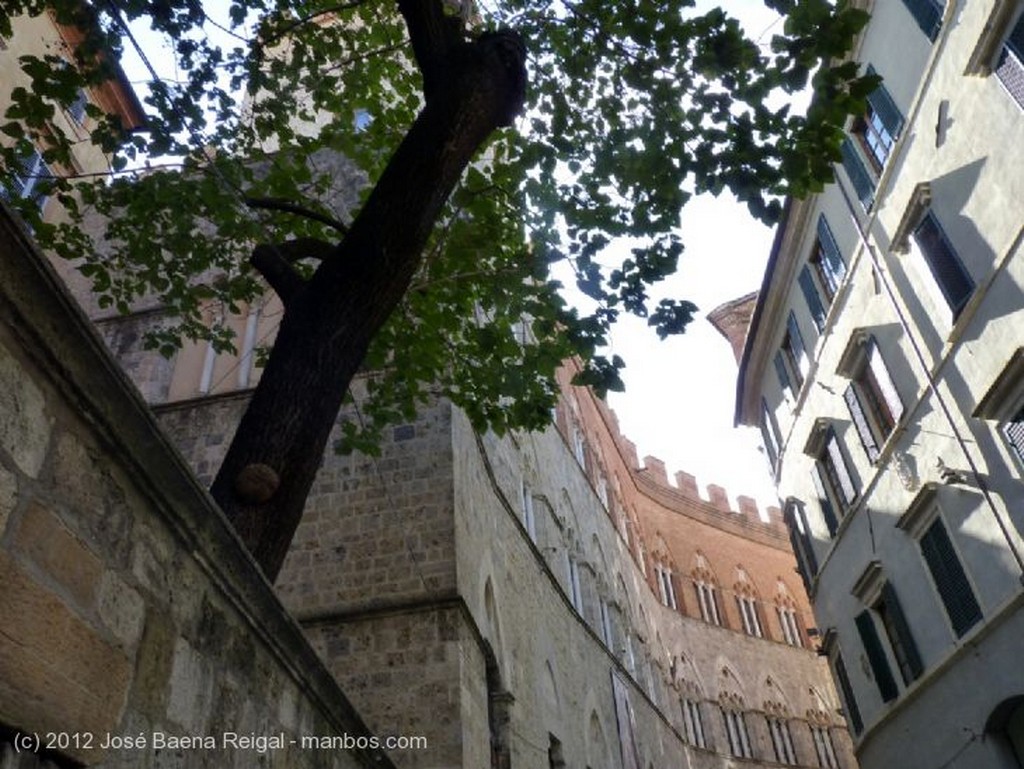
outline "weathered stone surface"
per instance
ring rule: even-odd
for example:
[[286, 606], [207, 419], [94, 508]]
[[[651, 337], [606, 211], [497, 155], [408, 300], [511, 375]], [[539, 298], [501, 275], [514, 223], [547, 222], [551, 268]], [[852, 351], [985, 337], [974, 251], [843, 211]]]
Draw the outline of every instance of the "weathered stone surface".
[[62, 587], [77, 606], [84, 610], [93, 605], [104, 568], [99, 558], [92, 552], [48, 509], [37, 503], [30, 503], [21, 519], [13, 545], [35, 562], [37, 566]]
[[[6, 553], [0, 553], [0, 615], [3, 619], [3, 632], [0, 638], [0, 722], [39, 732], [50, 730], [90, 732], [98, 735], [116, 728], [126, 703], [132, 673], [130, 662], [122, 651], [105, 640], [82, 619], [69, 609], [64, 599], [43, 587]], [[69, 749], [69, 754], [82, 758], [87, 754]]]
[[37, 476], [44, 461], [51, 430], [51, 421], [46, 412], [44, 394], [17, 360], [5, 348], [0, 348], [0, 446], [10, 454], [21, 471], [32, 477]]
[[17, 477], [12, 473], [1, 467], [0, 468], [0, 537], [2, 537], [6, 527], [8, 519], [18, 499]]

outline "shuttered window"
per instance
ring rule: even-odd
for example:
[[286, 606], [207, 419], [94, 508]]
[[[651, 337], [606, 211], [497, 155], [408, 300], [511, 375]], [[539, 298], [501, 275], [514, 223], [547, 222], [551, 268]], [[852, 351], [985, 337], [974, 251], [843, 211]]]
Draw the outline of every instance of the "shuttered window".
[[789, 533], [792, 548], [797, 558], [798, 568], [806, 590], [810, 595], [812, 586], [812, 580], [817, 575], [818, 566], [809, 532], [808, 524], [800, 502], [794, 501], [787, 506], [784, 518]]
[[855, 622], [877, 686], [883, 702], [888, 702], [896, 698], [899, 693], [883, 646], [870, 611], [866, 610], [856, 616]]
[[801, 271], [798, 278], [799, 285], [807, 303], [811, 316], [815, 326], [819, 332], [823, 330], [826, 314], [818, 290], [811, 272], [808, 266], [804, 266]]
[[904, 4], [910, 12], [919, 27], [931, 41], [935, 40], [941, 27], [943, 4], [932, 0], [903, 0]]
[[1015, 415], [1000, 428], [1003, 434], [1020, 463], [1024, 464], [1024, 405]]
[[766, 400], [762, 398], [761, 405], [761, 428], [762, 436], [770, 464], [772, 477], [774, 478], [776, 473], [776, 465], [781, 449], [779, 430], [773, 414], [769, 408]]
[[787, 319], [786, 332], [781, 343], [780, 348], [774, 359], [774, 363], [781, 387], [796, 402], [805, 377], [810, 367], [810, 363], [794, 313], [790, 312]]
[[845, 704], [845, 713], [847, 721], [855, 734], [859, 734], [863, 729], [863, 722], [846, 668], [842, 656], [837, 652], [833, 658], [832, 663], [835, 679], [838, 685]]
[[780, 351], [775, 355], [774, 364], [781, 389], [786, 393], [795, 401], [797, 396], [797, 392], [794, 388], [791, 381], [782, 352]]
[[865, 412], [864, 407], [858, 394], [855, 385], [851, 384], [846, 389], [843, 396], [851, 415], [852, 420], [860, 438], [864, 449], [869, 459], [873, 462], [879, 457], [879, 447]]
[[1007, 90], [1020, 106], [1024, 108], [1024, 15], [1022, 15], [1011, 30], [1003, 47], [998, 61], [994, 70], [997, 76]]
[[864, 208], [869, 209], [874, 201], [875, 182], [851, 141], [848, 137], [843, 142], [841, 146], [842, 163], [858, 198]]
[[812, 480], [814, 484], [822, 516], [828, 530], [830, 537], [834, 537], [838, 528], [838, 522], [832, 502], [832, 499], [826, 489], [820, 462], [819, 462], [812, 471]]
[[874, 607], [883, 624], [904, 683], [909, 684], [920, 676], [924, 668], [914, 639], [893, 586], [888, 582], [883, 585], [881, 599]]
[[41, 183], [52, 175], [39, 150], [33, 150], [29, 155], [18, 159], [16, 166], [11, 173], [11, 188], [0, 184], [0, 198], [9, 202], [16, 198], [27, 198], [33, 200], [41, 210], [45, 204], [47, 197], [41, 188]]
[[830, 430], [825, 449], [825, 453], [820, 462], [824, 469], [824, 478], [831, 486], [831, 491], [838, 496], [843, 510], [851, 505], [857, 497], [858, 491], [851, 475], [842, 449], [834, 433]]
[[819, 277], [827, 299], [830, 304], [837, 293], [840, 285], [846, 273], [846, 266], [825, 215], [821, 214], [818, 219], [817, 230], [818, 238], [815, 252], [812, 256], [811, 261]]
[[982, 613], [941, 518], [935, 520], [920, 539], [921, 551], [957, 637], [961, 637], [982, 618]]
[[914, 239], [945, 299], [956, 318], [967, 302], [975, 287], [973, 281], [950, 244], [933, 213], [929, 211], [914, 232]]
[[882, 446], [891, 434], [903, 413], [903, 404], [875, 341], [872, 336], [865, 343], [867, 350], [864, 364], [854, 376], [850, 385], [844, 393], [844, 398], [863, 446], [870, 460], [874, 461], [878, 458]]

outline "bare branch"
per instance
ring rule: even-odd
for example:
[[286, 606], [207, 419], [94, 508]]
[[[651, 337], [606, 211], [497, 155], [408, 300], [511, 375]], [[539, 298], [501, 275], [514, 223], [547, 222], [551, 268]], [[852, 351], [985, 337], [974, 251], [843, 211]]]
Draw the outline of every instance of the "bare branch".
[[328, 225], [342, 234], [347, 234], [348, 228], [344, 223], [334, 218], [293, 203], [285, 199], [279, 198], [263, 198], [245, 197], [245, 204], [252, 208], [280, 211], [300, 216]]

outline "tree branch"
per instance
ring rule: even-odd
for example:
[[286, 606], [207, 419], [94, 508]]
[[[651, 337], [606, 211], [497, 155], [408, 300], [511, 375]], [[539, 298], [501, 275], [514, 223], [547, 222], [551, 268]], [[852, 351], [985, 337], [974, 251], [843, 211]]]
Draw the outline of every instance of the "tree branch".
[[461, 15], [446, 15], [444, 8], [444, 0], [398, 0], [399, 9], [406, 22], [416, 61], [423, 78], [424, 97], [428, 103], [445, 83], [452, 52], [463, 43]]
[[287, 243], [281, 244], [260, 244], [254, 248], [249, 260], [250, 264], [263, 276], [271, 287], [278, 295], [286, 308], [304, 284], [304, 280], [292, 266], [286, 254], [290, 249]]
[[323, 16], [355, 8], [361, 5], [365, 4], [366, 0], [353, 0], [350, 2], [344, 2], [310, 14], [300, 18], [287, 25], [272, 36], [259, 42], [263, 48], [269, 48], [296, 29], [301, 26]]
[[279, 211], [300, 216], [328, 225], [343, 235], [348, 232], [348, 227], [342, 222], [326, 215], [298, 205], [281, 198], [264, 198], [246, 197], [245, 202], [248, 207], [254, 208]]

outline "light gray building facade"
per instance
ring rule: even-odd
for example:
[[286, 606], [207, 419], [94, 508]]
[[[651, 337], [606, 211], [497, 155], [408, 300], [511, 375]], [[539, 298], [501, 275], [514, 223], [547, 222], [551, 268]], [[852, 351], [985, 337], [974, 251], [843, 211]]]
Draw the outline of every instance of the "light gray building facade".
[[1024, 157], [1024, 3], [987, 0], [889, 0], [868, 4], [872, 17], [852, 56], [884, 78], [861, 117], [851, 122], [833, 183], [808, 201], [790, 201], [778, 233], [744, 346], [737, 391], [737, 422], [759, 426], [844, 709], [860, 763], [866, 769], [911, 765], [926, 769], [1024, 766], [1024, 670], [1019, 662], [1024, 634], [1024, 482]]

